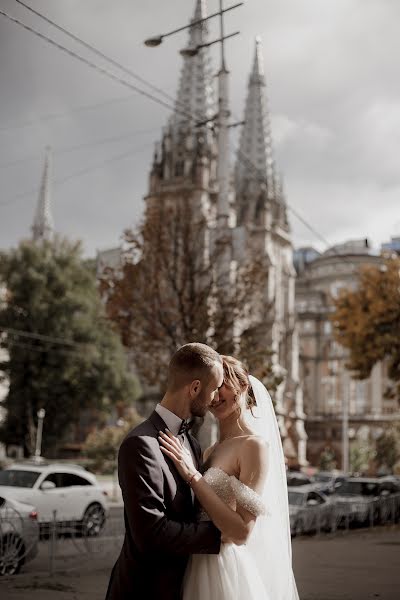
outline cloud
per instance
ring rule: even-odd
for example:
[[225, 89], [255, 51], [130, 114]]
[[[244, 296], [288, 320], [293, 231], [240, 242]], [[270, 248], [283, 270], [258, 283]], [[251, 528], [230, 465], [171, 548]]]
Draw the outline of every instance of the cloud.
[[[275, 0], [261, 1], [248, 0], [243, 7], [226, 15], [227, 31], [241, 30], [241, 35], [227, 42], [228, 65], [231, 69], [231, 102], [234, 115], [241, 119], [256, 35], [262, 35], [274, 142], [279, 168], [285, 178], [288, 201], [332, 244], [353, 237], [370, 237], [378, 244], [400, 229], [399, 204], [400, 178], [398, 167], [400, 128], [400, 90], [398, 74], [400, 3], [396, 0]], [[0, 50], [2, 58], [2, 100], [0, 111], [0, 164], [31, 156], [42, 156], [47, 143], [55, 147], [54, 177], [61, 180], [87, 168], [87, 172], [54, 187], [54, 212], [58, 231], [84, 240], [86, 253], [117, 244], [122, 230], [140, 218], [147, 188], [153, 141], [157, 140], [168, 118], [168, 111], [84, 66], [12, 24], [0, 18]], [[150, 50], [143, 45], [143, 38], [184, 25], [192, 13], [194, 0], [148, 0], [144, 3], [127, 0], [71, 0], [61, 3], [36, 0], [35, 7], [173, 96], [177, 87], [181, 60], [178, 51], [186, 44], [186, 32], [166, 39], [161, 48]], [[42, 163], [33, 159], [6, 169], [0, 169], [0, 247], [7, 248], [29, 233], [37, 195], [33, 192], [5, 207], [1, 203], [39, 186]], [[4, 0], [5, 9], [88, 57], [90, 53], [46, 25], [11, 0]], [[309, 243], [322, 244], [291, 215], [294, 244]], [[94, 142], [90, 147], [63, 153], [60, 149]], [[97, 140], [120, 136], [119, 141], [95, 145]], [[210, 24], [210, 38], [218, 37], [217, 22]], [[217, 47], [211, 49], [215, 70], [219, 62]], [[149, 132], [123, 139], [124, 133], [145, 130]], [[132, 157], [114, 159], [132, 148]], [[14, 127], [31, 120], [35, 124]], [[44, 120], [45, 115], [64, 114]], [[90, 169], [104, 161], [102, 168]], [[96, 56], [98, 64], [106, 64]], [[7, 125], [13, 128], [1, 131]]]

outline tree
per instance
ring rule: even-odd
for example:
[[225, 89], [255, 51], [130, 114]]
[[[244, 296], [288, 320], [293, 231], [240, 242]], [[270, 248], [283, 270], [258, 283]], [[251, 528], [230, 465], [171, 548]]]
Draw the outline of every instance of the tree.
[[365, 267], [360, 271], [358, 279], [358, 286], [356, 290], [342, 290], [335, 302], [335, 311], [332, 316], [336, 340], [350, 351], [350, 355], [347, 367], [355, 372], [356, 378], [363, 379], [368, 377], [375, 364], [385, 359], [388, 367], [388, 374], [394, 385], [387, 391], [387, 395], [400, 398], [400, 257], [386, 258], [381, 267]]
[[195, 211], [189, 199], [181, 198], [171, 203], [148, 207], [145, 220], [136, 231], [126, 231], [125, 236], [126, 245], [122, 270], [106, 270], [101, 281], [101, 290], [105, 297], [108, 315], [116, 323], [124, 343], [129, 349], [141, 378], [148, 384], [159, 384], [162, 390], [168, 359], [181, 344], [194, 341], [207, 343], [223, 354], [235, 353], [245, 360], [250, 359], [258, 353], [258, 369], [270, 375], [270, 354], [265, 338], [261, 339], [254, 324], [255, 306], [258, 302], [258, 318], [266, 323], [270, 307], [264, 306], [268, 271], [261, 258], [238, 267], [233, 281], [230, 273], [217, 268], [225, 252], [229, 252], [229, 240], [218, 240], [213, 237], [213, 231], [206, 226], [206, 218]]
[[375, 457], [375, 450], [365, 441], [356, 441], [351, 445], [350, 450], [350, 455], [349, 459], [350, 463], [350, 470], [354, 473], [363, 473], [369, 470], [371, 460]]
[[0, 307], [0, 346], [6, 350], [4, 359], [0, 364], [0, 372], [9, 385], [9, 391], [3, 403], [7, 414], [0, 430], [0, 438], [7, 444], [23, 445], [27, 455], [33, 453], [36, 430], [37, 410], [43, 407], [46, 411], [43, 440], [44, 453], [54, 454], [84, 410], [93, 407], [102, 409], [120, 400], [132, 400], [137, 392], [135, 382], [127, 372], [126, 357], [118, 336], [107, 319], [98, 291], [95, 276], [82, 261], [80, 245], [59, 239], [38, 244], [27, 241], [20, 244], [18, 248], [0, 255], [0, 277], [5, 290], [4, 300]]
[[375, 458], [378, 468], [382, 468], [391, 472], [398, 461], [400, 456], [400, 426], [398, 425], [384, 432], [376, 439], [376, 454]]
[[337, 463], [335, 451], [330, 447], [326, 446], [320, 455], [319, 462], [319, 467], [321, 471], [331, 471], [337, 467]]
[[114, 473], [116, 466], [118, 451], [122, 441], [129, 431], [143, 420], [134, 409], [130, 409], [129, 414], [119, 424], [111, 426], [107, 426], [101, 429], [96, 429], [88, 435], [83, 446], [82, 451], [87, 457], [93, 461], [92, 467], [95, 471], [102, 470], [107, 470]]

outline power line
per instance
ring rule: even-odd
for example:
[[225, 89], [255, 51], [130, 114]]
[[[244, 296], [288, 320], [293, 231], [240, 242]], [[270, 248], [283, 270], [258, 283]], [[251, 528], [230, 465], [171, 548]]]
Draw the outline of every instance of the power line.
[[48, 354], [51, 353], [56, 353], [64, 355], [74, 355], [82, 357], [84, 353], [79, 351], [63, 349], [59, 348], [47, 348], [43, 346], [39, 346], [22, 342], [18, 342], [11, 339], [8, 343], [9, 346], [13, 346], [22, 348], [34, 351]]
[[16, 24], [65, 53], [83, 63], [112, 80], [120, 83], [126, 87], [166, 108], [170, 110], [174, 110], [187, 118], [192, 119], [192, 114], [172, 106], [166, 102], [158, 98], [152, 94], [136, 86], [119, 76], [98, 65], [90, 60], [87, 59], [76, 52], [71, 50], [28, 25], [10, 15], [2, 10], [0, 10], [0, 14], [7, 18], [10, 21]]
[[42, 334], [30, 332], [29, 331], [12, 328], [0, 326], [0, 330], [6, 333], [14, 336], [28, 338], [51, 343], [66, 345], [74, 347], [86, 347], [91, 344], [81, 343], [75, 342], [66, 338], [62, 338], [50, 336]]
[[[169, 109], [178, 112], [187, 118], [194, 119], [193, 115], [185, 111], [176, 108], [157, 98], [151, 94], [134, 86], [127, 81], [117, 76], [58, 43], [4, 12], [0, 10], [0, 14], [19, 25], [70, 55], [105, 75], [113, 79]], [[55, 23], [40, 13], [32, 9], [19, 0], [14, 0], [16, 1], [68, 35], [121, 69], [132, 76], [136, 77], [136, 74], [127, 69], [119, 63], [108, 57], [103, 53], [85, 42], [70, 32]], [[329, 242], [299, 214], [290, 204], [286, 203], [287, 207], [301, 223], [330, 248]], [[257, 179], [261, 182], [266, 183], [265, 179], [260, 177], [258, 169], [244, 153], [240, 152], [242, 157], [257, 175]], [[153, 86], [143, 79], [141, 79], [147, 86]], [[154, 87], [160, 94], [160, 90], [165, 95], [164, 91]]]
[[[86, 174], [103, 166], [124, 158], [141, 152], [145, 149], [152, 147], [154, 145], [149, 143], [142, 147], [131, 150], [110, 158], [106, 160], [84, 169], [66, 176], [65, 177], [54, 181], [54, 185], [61, 185], [70, 180]], [[7, 206], [18, 200], [28, 196], [31, 196], [38, 193], [40, 189], [39, 187], [20, 193], [5, 201], [0, 203], [0, 206]]]
[[138, 81], [144, 84], [154, 91], [160, 94], [170, 100], [175, 101], [173, 97], [160, 88], [151, 83], [133, 71], [107, 55], [93, 45], [85, 41], [81, 38], [64, 27], [58, 24], [42, 13], [34, 9], [20, 0], [14, 0], [19, 4], [43, 20], [68, 36], [75, 41], [79, 43], [100, 57], [104, 59], [114, 66], [115, 66]]
[[[158, 132], [159, 128], [156, 129], [138, 130], [119, 136], [115, 136], [81, 144], [68, 147], [52, 148], [53, 153], [61, 155], [85, 148], [94, 147], [130, 138], [134, 136]], [[1, 164], [0, 165], [0, 169], [12, 167], [16, 165], [32, 161], [37, 161], [42, 159], [42, 156], [32, 155], [31, 156]]]
[[46, 115], [40, 117], [32, 120], [15, 124], [7, 125], [0, 128], [0, 132], [4, 132], [7, 131], [21, 128], [35, 125], [36, 123], [45, 122], [54, 119], [61, 118], [68, 115], [78, 112], [87, 111], [91, 110], [112, 104], [130, 100], [132, 99], [133, 95], [129, 94], [131, 95], [118, 98], [111, 99], [107, 101], [102, 102], [73, 108], [63, 112]]

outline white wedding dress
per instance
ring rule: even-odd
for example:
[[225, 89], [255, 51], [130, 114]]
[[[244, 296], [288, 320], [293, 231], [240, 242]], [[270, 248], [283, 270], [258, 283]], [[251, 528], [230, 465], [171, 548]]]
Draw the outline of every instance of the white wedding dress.
[[[253, 554], [250, 550], [248, 545], [237, 546], [223, 543], [219, 554], [197, 554], [191, 556], [185, 575], [183, 590], [183, 600], [278, 600], [268, 595]], [[211, 467], [204, 474], [205, 479], [219, 497], [233, 508], [238, 504], [259, 518], [267, 518], [267, 509], [261, 497], [250, 488], [241, 482], [235, 476], [230, 476], [218, 467]], [[201, 515], [201, 520], [210, 520], [204, 510]]]

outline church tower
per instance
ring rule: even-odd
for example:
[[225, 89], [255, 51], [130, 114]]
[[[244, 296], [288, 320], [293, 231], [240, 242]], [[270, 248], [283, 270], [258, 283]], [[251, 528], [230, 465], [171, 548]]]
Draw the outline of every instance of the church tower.
[[51, 177], [52, 161], [51, 150], [48, 146], [46, 149], [46, 155], [44, 168], [41, 183], [38, 201], [34, 221], [32, 226], [33, 240], [36, 242], [51, 239], [53, 235], [54, 231], [53, 221], [51, 211]]
[[[216, 175], [216, 150], [215, 137], [212, 126], [212, 119], [215, 113], [215, 106], [213, 90], [213, 78], [208, 48], [201, 48], [194, 56], [184, 55], [174, 112], [163, 132], [161, 142], [156, 147], [150, 177], [149, 193], [146, 200], [148, 206], [154, 203], [161, 195], [165, 201], [167, 197], [190, 193], [197, 197], [195, 201], [205, 205], [209, 204], [211, 195], [215, 195]], [[195, 23], [207, 16], [205, 0], [197, 0], [191, 26], [189, 32], [188, 49], [194, 49], [208, 42], [208, 31], [207, 22]]]
[[245, 245], [245, 257], [262, 256], [269, 276], [265, 292], [265, 304], [269, 309], [264, 323], [259, 325], [260, 333], [265, 338], [266, 350], [271, 351], [275, 372], [282, 375], [284, 379], [275, 394], [276, 410], [286, 455], [293, 463], [305, 464], [305, 452], [306, 436], [304, 428], [304, 420], [302, 392], [299, 382], [298, 334], [295, 319], [295, 272], [293, 264], [293, 252], [287, 215], [287, 208], [280, 180], [277, 174], [273, 153], [270, 120], [267, 104], [265, 75], [263, 63], [261, 41], [256, 38], [254, 59], [250, 76], [242, 131], [235, 169], [236, 212], [239, 227], [244, 230]]

